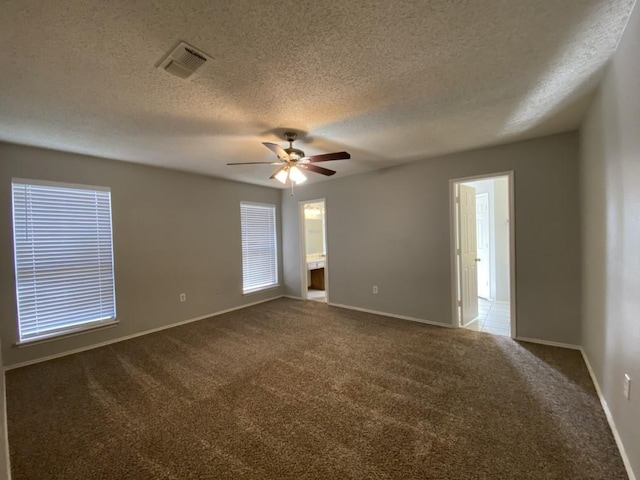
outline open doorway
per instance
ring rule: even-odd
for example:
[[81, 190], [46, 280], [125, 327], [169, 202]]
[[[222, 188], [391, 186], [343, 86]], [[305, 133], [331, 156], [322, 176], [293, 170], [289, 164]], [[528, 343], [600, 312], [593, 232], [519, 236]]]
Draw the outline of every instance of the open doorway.
[[513, 196], [513, 172], [451, 180], [451, 203], [453, 290], [453, 316], [454, 326], [515, 338], [515, 330], [514, 219]]
[[321, 302], [327, 302], [328, 283], [327, 278], [326, 221], [325, 200], [314, 200], [312, 201], [300, 202], [301, 228], [302, 237], [301, 241], [303, 257], [302, 293], [305, 299]]

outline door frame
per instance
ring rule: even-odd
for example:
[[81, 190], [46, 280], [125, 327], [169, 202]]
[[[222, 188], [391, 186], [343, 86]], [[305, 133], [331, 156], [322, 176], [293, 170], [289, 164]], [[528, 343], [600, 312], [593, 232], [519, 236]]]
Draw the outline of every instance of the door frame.
[[325, 281], [325, 294], [327, 305], [329, 302], [329, 277], [328, 273], [329, 261], [329, 251], [327, 239], [327, 203], [326, 198], [315, 199], [300, 201], [298, 202], [299, 216], [300, 259], [301, 289], [301, 296], [303, 300], [308, 300], [308, 292], [306, 250], [306, 234], [305, 227], [304, 206], [308, 204], [323, 202], [324, 206], [323, 230], [325, 251], [325, 265], [324, 269]]
[[513, 170], [449, 179], [449, 206], [450, 228], [450, 253], [451, 275], [451, 302], [452, 312], [451, 325], [455, 328], [463, 328], [458, 313], [458, 294], [460, 286], [460, 274], [457, 261], [456, 242], [457, 231], [456, 218], [456, 185], [460, 183], [489, 179], [497, 177], [507, 177], [508, 185], [509, 235], [509, 261], [510, 305], [510, 336], [515, 339], [517, 335], [516, 307], [517, 303], [516, 288], [516, 272], [515, 227], [516, 222], [515, 199], [515, 175]]

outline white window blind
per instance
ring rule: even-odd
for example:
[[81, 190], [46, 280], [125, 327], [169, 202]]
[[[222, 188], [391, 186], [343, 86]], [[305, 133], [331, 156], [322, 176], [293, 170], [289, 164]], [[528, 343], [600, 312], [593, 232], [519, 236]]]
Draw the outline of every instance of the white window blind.
[[276, 222], [276, 211], [275, 206], [241, 202], [241, 209], [242, 249], [243, 271], [243, 293], [249, 293], [273, 287], [278, 285]]
[[20, 342], [42, 339], [113, 322], [116, 316], [115, 303], [110, 190], [99, 187], [80, 187], [68, 185], [46, 184], [25, 180], [12, 180], [15, 262]]

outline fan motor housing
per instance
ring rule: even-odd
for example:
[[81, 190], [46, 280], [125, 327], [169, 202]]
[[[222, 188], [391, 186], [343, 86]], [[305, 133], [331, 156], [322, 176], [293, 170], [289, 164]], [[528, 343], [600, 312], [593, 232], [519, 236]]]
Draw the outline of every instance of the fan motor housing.
[[299, 149], [297, 149], [292, 147], [290, 148], [283, 149], [285, 150], [292, 160], [298, 160], [301, 158], [305, 157], [305, 152]]

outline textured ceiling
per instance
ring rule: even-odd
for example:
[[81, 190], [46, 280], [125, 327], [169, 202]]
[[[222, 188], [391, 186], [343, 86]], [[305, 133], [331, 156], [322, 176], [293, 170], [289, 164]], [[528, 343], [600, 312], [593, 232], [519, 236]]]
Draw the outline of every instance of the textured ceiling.
[[[348, 150], [353, 160], [321, 164], [339, 172], [333, 178], [450, 152], [570, 130], [578, 126], [603, 67], [615, 50], [635, 0], [479, 0], [353, 1], [159, 0], [147, 1], [115, 0], [15, 0], [1, 2], [0, 31], [0, 140], [184, 170], [276, 187], [281, 184], [269, 179], [273, 166], [225, 166], [227, 162], [273, 160], [272, 154], [259, 142], [279, 140], [277, 136], [290, 127], [306, 134], [297, 146], [310, 154]], [[154, 66], [180, 39], [193, 44], [213, 58], [192, 77], [183, 81]], [[321, 175], [309, 174], [311, 182], [325, 179]]]

